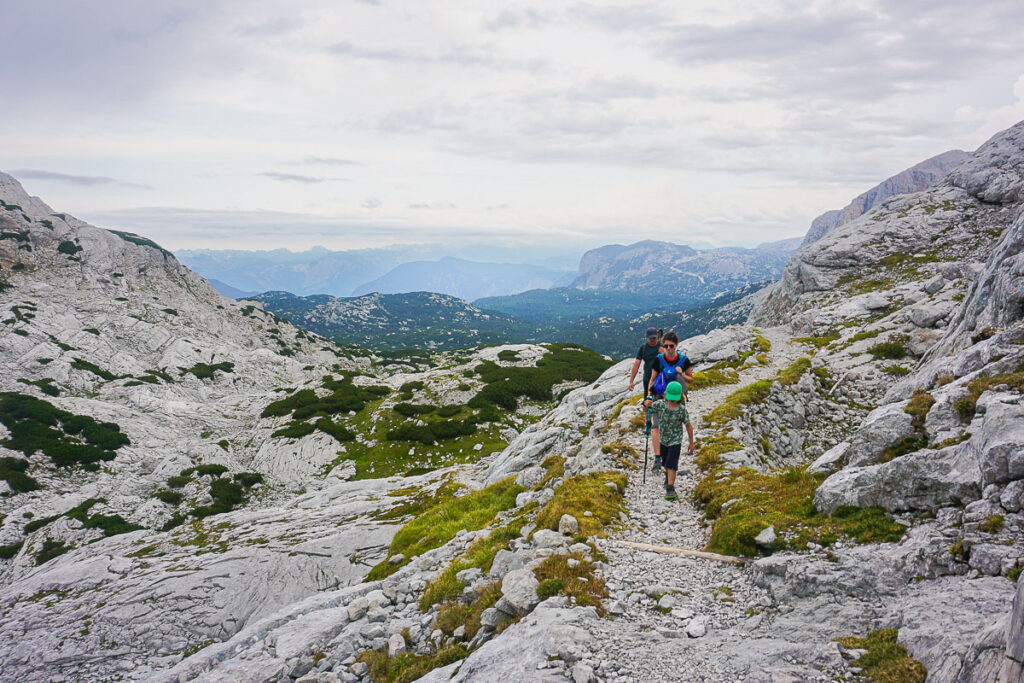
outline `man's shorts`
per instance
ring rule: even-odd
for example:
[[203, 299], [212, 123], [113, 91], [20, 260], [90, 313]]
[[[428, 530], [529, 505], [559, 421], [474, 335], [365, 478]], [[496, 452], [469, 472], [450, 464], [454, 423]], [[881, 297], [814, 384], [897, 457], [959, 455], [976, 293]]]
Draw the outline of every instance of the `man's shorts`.
[[662, 466], [667, 470], [678, 470], [678, 466], [681, 450], [681, 444], [671, 445], [660, 444], [660, 452], [662, 459]]

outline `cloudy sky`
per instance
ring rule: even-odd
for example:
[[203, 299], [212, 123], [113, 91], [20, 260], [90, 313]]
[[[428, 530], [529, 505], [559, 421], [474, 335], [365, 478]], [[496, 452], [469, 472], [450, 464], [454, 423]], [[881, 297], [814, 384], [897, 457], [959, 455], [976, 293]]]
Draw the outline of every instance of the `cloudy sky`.
[[0, 38], [4, 103], [0, 110], [0, 166], [53, 206], [102, 226], [134, 230], [173, 248], [355, 248], [396, 243], [490, 241], [496, 244], [583, 247], [655, 237], [701, 245], [747, 245], [804, 234], [811, 219], [907, 166], [953, 147], [971, 149], [1024, 115], [1024, 8], [1018, 0], [781, 1], [521, 2], [365, 0], [139, 2], [135, 0], [36, 0], [5, 3]]

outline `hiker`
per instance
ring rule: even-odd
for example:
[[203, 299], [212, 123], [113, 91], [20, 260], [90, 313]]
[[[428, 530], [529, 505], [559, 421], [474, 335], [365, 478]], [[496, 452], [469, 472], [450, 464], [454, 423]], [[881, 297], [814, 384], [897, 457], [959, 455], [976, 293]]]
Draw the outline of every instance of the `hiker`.
[[[662, 342], [665, 352], [657, 356], [647, 390], [646, 398], [644, 403], [645, 407], [650, 408], [654, 400], [664, 396], [667, 385], [674, 381], [679, 383], [682, 391], [682, 400], [686, 401], [688, 383], [693, 381], [693, 364], [687, 356], [678, 353], [677, 349], [679, 341], [677, 335], [671, 331], [664, 335]], [[661, 455], [655, 447], [655, 461], [652, 469], [657, 472], [661, 466]]]
[[646, 390], [649, 385], [655, 362], [659, 353], [659, 343], [661, 340], [661, 331], [653, 327], [649, 327], [646, 331], [646, 343], [641, 346], [637, 352], [636, 359], [631, 371], [629, 385], [630, 393], [634, 390], [635, 379], [642, 361], [644, 370], [642, 387]]
[[668, 384], [665, 391], [665, 397], [654, 402], [651, 411], [653, 428], [652, 433], [654, 451], [661, 460], [666, 472], [665, 500], [676, 500], [677, 496], [674, 486], [681, 449], [683, 426], [685, 426], [689, 438], [688, 455], [693, 455], [695, 447], [693, 430], [683, 397], [683, 388], [681, 382], [673, 381]]

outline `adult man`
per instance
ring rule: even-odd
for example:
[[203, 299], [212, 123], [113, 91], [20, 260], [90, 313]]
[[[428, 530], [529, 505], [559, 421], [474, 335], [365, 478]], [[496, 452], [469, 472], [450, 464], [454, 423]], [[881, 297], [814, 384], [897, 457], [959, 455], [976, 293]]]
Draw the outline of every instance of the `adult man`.
[[655, 327], [649, 327], [646, 332], [646, 343], [641, 346], [637, 352], [636, 359], [631, 371], [629, 385], [629, 391], [632, 392], [634, 388], [635, 380], [642, 361], [644, 370], [642, 387], [646, 390], [649, 385], [654, 365], [659, 352], [660, 333]]

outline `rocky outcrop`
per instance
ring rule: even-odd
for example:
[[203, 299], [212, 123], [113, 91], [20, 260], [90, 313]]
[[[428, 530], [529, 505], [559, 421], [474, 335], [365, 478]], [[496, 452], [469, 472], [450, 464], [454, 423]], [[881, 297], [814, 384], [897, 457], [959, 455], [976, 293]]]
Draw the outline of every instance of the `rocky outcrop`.
[[891, 177], [855, 198], [843, 209], [828, 211], [813, 220], [801, 246], [805, 246], [817, 241], [834, 229], [870, 211], [886, 200], [897, 195], [919, 192], [928, 189], [942, 180], [969, 157], [969, 153], [959, 150], [950, 150], [919, 163]]

